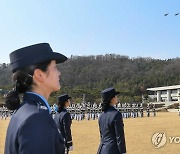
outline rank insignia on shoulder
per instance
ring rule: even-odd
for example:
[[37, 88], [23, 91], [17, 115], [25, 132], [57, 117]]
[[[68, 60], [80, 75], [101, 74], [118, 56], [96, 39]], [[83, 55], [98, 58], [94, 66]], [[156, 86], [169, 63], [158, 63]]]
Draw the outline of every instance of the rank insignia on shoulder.
[[47, 110], [49, 109], [45, 106], [42, 106], [41, 104], [40, 109]]

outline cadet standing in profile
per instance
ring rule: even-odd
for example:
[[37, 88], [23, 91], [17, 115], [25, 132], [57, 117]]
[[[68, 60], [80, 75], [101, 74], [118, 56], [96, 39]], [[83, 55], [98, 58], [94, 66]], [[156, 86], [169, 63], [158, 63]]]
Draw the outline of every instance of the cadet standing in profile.
[[99, 148], [97, 153], [100, 154], [121, 154], [126, 153], [126, 148], [124, 132], [124, 126], [121, 113], [114, 108], [113, 106], [117, 104], [117, 96], [115, 96], [119, 94], [119, 92], [116, 92], [114, 88], [108, 88], [101, 92], [103, 102], [102, 105], [102, 109], [103, 113], [100, 115], [99, 122], [99, 127], [101, 139], [101, 144], [100, 142]]
[[[11, 110], [15, 110], [14, 114], [13, 114], [9, 124], [6, 136], [5, 149], [5, 154], [63, 154], [65, 150], [64, 145], [64, 141], [60, 136], [56, 125], [51, 116], [51, 109], [47, 101], [51, 93], [60, 89], [60, 72], [57, 68], [56, 64], [61, 63], [67, 60], [67, 57], [59, 53], [52, 52], [53, 51], [48, 43], [41, 43], [19, 49], [15, 51], [10, 54], [10, 65], [12, 69], [13, 75], [13, 79], [15, 83], [14, 89], [8, 93], [5, 102], [7, 107]], [[23, 98], [22, 103], [20, 99], [19, 94], [23, 94]]]
[[146, 108], [147, 112], [147, 117], [150, 117], [150, 107], [148, 103], [147, 105], [147, 110]]
[[73, 150], [73, 145], [71, 133], [71, 126], [72, 122], [70, 114], [67, 110], [66, 108], [70, 105], [70, 100], [71, 96], [70, 98], [67, 94], [65, 94], [58, 97], [58, 111], [55, 115], [54, 120], [57, 126], [59, 131], [62, 135], [64, 139], [67, 152], [68, 154], [68, 152]]

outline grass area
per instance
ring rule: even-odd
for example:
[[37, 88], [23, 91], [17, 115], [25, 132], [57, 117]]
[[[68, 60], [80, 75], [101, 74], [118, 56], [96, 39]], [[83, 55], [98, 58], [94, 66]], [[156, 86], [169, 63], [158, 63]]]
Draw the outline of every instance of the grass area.
[[[170, 143], [169, 137], [180, 137], [180, 118], [177, 113], [162, 112], [158, 112], [156, 117], [133, 118], [128, 119], [124, 119], [125, 129], [125, 134], [127, 150], [127, 154], [180, 154], [180, 140], [177, 138], [176, 142]], [[98, 124], [97, 120], [92, 121], [83, 120], [85, 121], [73, 121], [72, 127], [72, 131], [74, 146], [74, 151], [69, 154], [95, 154], [98, 148], [100, 139], [99, 136], [99, 131]], [[155, 132], [161, 132], [166, 133], [167, 142], [163, 147], [156, 149], [151, 140], [152, 137]], [[9, 120], [0, 120], [0, 154], [3, 154], [4, 147], [4, 143], [6, 131], [8, 124]]]

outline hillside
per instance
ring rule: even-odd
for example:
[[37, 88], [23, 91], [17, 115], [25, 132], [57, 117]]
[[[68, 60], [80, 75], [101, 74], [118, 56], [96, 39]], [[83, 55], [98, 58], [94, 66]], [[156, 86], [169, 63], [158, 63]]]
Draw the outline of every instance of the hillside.
[[[106, 55], [90, 56], [85, 57], [81, 56], [73, 56], [66, 62], [58, 66], [62, 74], [61, 79], [61, 84], [62, 86], [61, 91], [53, 94], [50, 100], [52, 104], [55, 100], [55, 96], [65, 92], [70, 94], [76, 101], [81, 101], [84, 93], [86, 95], [85, 99], [88, 101], [100, 101], [100, 91], [108, 87], [114, 87], [121, 92], [120, 101], [123, 102], [135, 102], [141, 101], [142, 94], [147, 96], [146, 88], [152, 87], [174, 85], [180, 84], [180, 58], [170, 59], [166, 60], [162, 60], [149, 58], [130, 58], [126, 56], [117, 55], [111, 54]], [[9, 66], [3, 63], [0, 68], [0, 89], [8, 90], [12, 87], [11, 76], [12, 75]]]

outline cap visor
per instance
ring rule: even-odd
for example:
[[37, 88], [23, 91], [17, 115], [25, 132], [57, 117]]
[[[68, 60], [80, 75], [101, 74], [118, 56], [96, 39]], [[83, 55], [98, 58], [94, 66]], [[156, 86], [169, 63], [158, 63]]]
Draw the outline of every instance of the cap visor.
[[52, 60], [56, 60], [57, 65], [58, 63], [62, 63], [66, 61], [68, 58], [65, 56], [59, 53], [53, 52], [52, 56], [48, 58], [50, 58]]
[[119, 95], [121, 93], [119, 92], [115, 92], [115, 95]]

